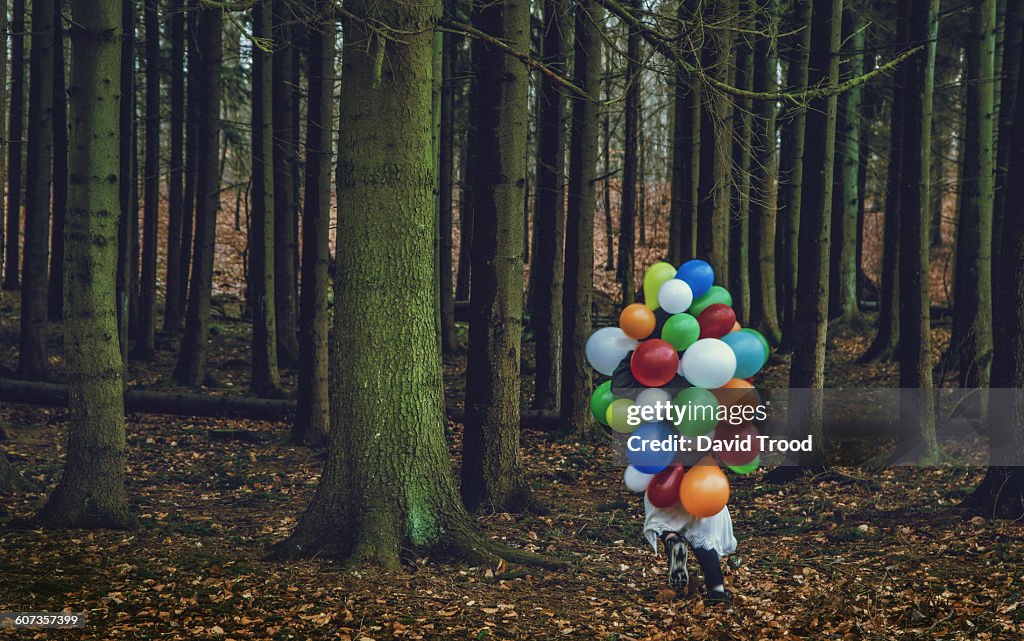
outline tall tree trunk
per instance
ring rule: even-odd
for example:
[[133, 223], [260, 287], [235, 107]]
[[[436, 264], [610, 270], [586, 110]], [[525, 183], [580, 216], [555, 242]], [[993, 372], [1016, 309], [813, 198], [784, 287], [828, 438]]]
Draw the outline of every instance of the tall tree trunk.
[[456, 88], [453, 67], [458, 54], [461, 39], [446, 31], [443, 35], [441, 57], [441, 95], [439, 133], [439, 218], [440, 252], [439, 260], [441, 329], [440, 335], [443, 353], [451, 353], [457, 350], [458, 344], [455, 323], [452, 258], [452, 243], [454, 198], [453, 181], [455, 154], [454, 136], [455, 124], [454, 95]]
[[476, 80], [477, 66], [471, 45], [468, 49], [468, 64], [465, 72], [469, 79], [466, 104], [465, 144], [463, 149], [460, 176], [460, 213], [459, 228], [460, 240], [455, 299], [461, 301], [467, 301], [470, 295], [471, 265], [471, 253], [474, 217], [474, 200], [473, 187], [475, 179], [476, 150], [477, 150], [475, 125], [473, 116], [479, 93]]
[[[478, 158], [474, 189], [475, 217], [466, 394], [461, 483], [462, 499], [471, 512], [484, 506], [501, 511], [522, 511], [533, 503], [519, 460], [520, 374], [523, 286], [523, 194], [526, 172], [526, 149], [528, 81], [526, 67], [499, 49], [478, 40], [473, 43], [479, 70], [480, 99], [476, 107]], [[530, 48], [530, 9], [528, 0], [514, 0], [477, 8], [480, 28], [521, 51]]]
[[22, 196], [25, 105], [25, 17], [26, 13], [25, 0], [12, 0], [10, 58], [11, 74], [7, 161], [7, 198], [3, 285], [3, 289], [17, 289], [19, 281], [21, 248], [20, 229]]
[[[334, 116], [335, 38], [335, 24], [329, 21], [309, 26], [309, 60], [305, 194], [302, 222], [302, 253], [300, 301], [300, 359], [298, 373], [298, 402], [296, 415], [291, 434], [292, 441], [318, 447], [326, 444], [330, 424], [328, 376], [329, 365], [328, 300], [330, 249], [332, 126]], [[320, 6], [328, 6], [327, 0], [320, 0]]]
[[[750, 325], [759, 329], [773, 345], [781, 339], [777, 308], [776, 289], [776, 217], [778, 160], [776, 150], [776, 122], [778, 107], [774, 101], [758, 100], [753, 104], [752, 143], [753, 163], [751, 180], [752, 184], [750, 211], [750, 258], [751, 298]], [[755, 40], [754, 56], [753, 89], [757, 92], [771, 92], [777, 90], [778, 59], [773, 28], [778, 15], [778, 0], [761, 0], [758, 15], [758, 29], [761, 33]]]
[[[750, 275], [750, 235], [752, 119], [753, 101], [749, 98], [737, 98], [733, 115], [732, 166], [732, 185], [729, 224], [729, 272], [726, 276], [738, 322], [744, 326], [749, 325], [751, 288]], [[749, 0], [740, 0], [740, 14], [742, 34], [736, 43], [735, 64], [735, 86], [748, 90], [752, 90], [754, 59], [751, 12], [752, 4]]]
[[132, 528], [137, 524], [129, 511], [125, 488], [126, 446], [123, 391], [123, 365], [117, 337], [116, 284], [118, 219], [110, 213], [119, 210], [119, 170], [118, 141], [121, 136], [119, 103], [120, 46], [119, 37], [122, 14], [122, 0], [73, 0], [72, 9], [70, 99], [71, 106], [70, 187], [66, 234], [67, 286], [65, 334], [65, 355], [69, 385], [69, 430], [66, 465], [59, 483], [35, 519], [41, 526], [69, 528]]
[[[677, 265], [696, 255], [698, 186], [699, 182], [701, 96], [700, 79], [696, 74], [686, 74], [684, 70], [676, 65], [673, 88], [672, 168], [668, 259], [671, 264]], [[678, 42], [690, 64], [697, 66], [696, 53], [700, 48], [693, 40], [695, 34], [687, 28], [687, 22], [695, 12], [695, 0], [687, 0], [677, 3]]]
[[[364, 45], [372, 37], [361, 20], [346, 20], [343, 60], [346, 91], [342, 91], [339, 200], [346, 204], [339, 219], [332, 396], [332, 436], [329, 456], [318, 490], [291, 537], [277, 549], [282, 557], [310, 556], [325, 551], [353, 560], [398, 568], [401, 550], [439, 550], [480, 563], [494, 563], [493, 546], [476, 533], [459, 502], [444, 438], [444, 412], [432, 295], [436, 278], [433, 259], [435, 167], [428, 154], [432, 137], [431, 93], [433, 22], [441, 4], [373, 4], [357, 0], [345, 6], [353, 15], [371, 17], [409, 34], [387, 45], [388, 72], [381, 75], [375, 52]], [[402, 281], [405, 287], [381, 288], [377, 283]], [[387, 168], [389, 180], [378, 179], [383, 166]]]
[[906, 88], [902, 130], [902, 142], [905, 151], [901, 159], [900, 186], [900, 305], [900, 352], [901, 422], [915, 431], [921, 447], [923, 461], [932, 461], [940, 454], [936, 438], [932, 375], [929, 293], [928, 198], [930, 177], [927, 167], [931, 152], [930, 146], [935, 62], [935, 39], [937, 35], [937, 16], [939, 0], [930, 0], [927, 4], [910, 0], [902, 0], [901, 5], [906, 19], [910, 42], [930, 42], [925, 49], [906, 62]]
[[[620, 206], [617, 278], [621, 291], [621, 299], [623, 307], [635, 301], [634, 270], [636, 217], [638, 193], [638, 168], [641, 73], [641, 35], [639, 30], [628, 28], [625, 81], [623, 161], [623, 169]], [[627, 0], [631, 11], [639, 11], [641, 7], [640, 0]]]
[[[829, 318], [833, 319], [848, 318], [857, 313], [857, 269], [856, 260], [858, 211], [861, 198], [859, 191], [859, 174], [862, 88], [858, 86], [843, 93], [838, 100], [835, 170], [832, 202]], [[862, 22], [856, 10], [847, 9], [843, 17], [843, 41], [850, 52], [842, 61], [841, 79], [856, 78], [862, 72], [865, 41]]]
[[142, 359], [150, 359], [155, 353], [156, 303], [157, 238], [159, 231], [160, 185], [160, 110], [161, 106], [160, 85], [160, 38], [158, 0], [146, 0], [144, 7], [145, 51], [146, 59], [145, 126], [144, 196], [140, 286], [140, 313], [132, 356]]
[[[801, 219], [803, 173], [804, 165], [806, 109], [794, 105], [780, 115], [782, 133], [779, 165], [776, 249], [778, 267], [777, 275], [779, 299], [783, 336], [783, 349], [789, 349], [792, 344], [796, 298], [799, 251], [799, 227]], [[807, 26], [811, 24], [811, 0], [794, 0], [785, 31], [790, 33], [783, 51], [788, 63], [786, 82], [788, 88], [808, 87], [808, 59], [811, 31]]]
[[134, 237], [137, 203], [133, 187], [136, 152], [134, 133], [136, 124], [134, 62], [135, 46], [135, 2], [122, 2], [120, 95], [119, 110], [121, 127], [119, 150], [119, 198], [120, 212], [118, 234], [117, 292], [118, 330], [122, 359], [127, 360], [129, 338], [128, 338], [134, 286], [132, 265]]
[[[535, 372], [534, 409], [558, 409], [562, 345], [564, 256], [563, 251], [565, 231], [565, 98], [561, 85], [542, 74], [539, 100], [537, 145], [535, 225], [536, 239], [531, 270], [534, 275], [534, 293], [532, 297], [531, 322], [535, 338]], [[568, 4], [563, 0], [545, 0], [542, 47], [543, 61], [552, 69], [564, 75], [566, 69], [566, 38], [569, 32], [567, 22]]]
[[[1015, 115], [1017, 90], [1020, 68], [1020, 54], [1024, 37], [1024, 3], [1016, 2], [1007, 2], [1003, 25], [1004, 33], [1002, 50], [1001, 75], [1002, 79], [999, 89], [997, 144], [995, 168], [996, 172], [995, 197], [993, 209], [993, 245], [992, 274], [1000, 274], [999, 256], [1002, 243], [1002, 221], [1006, 208], [1008, 165], [1011, 152], [1010, 145], [1010, 132]], [[993, 291], [993, 300], [998, 300], [998, 291]], [[993, 288], [998, 289], [999, 283], [995, 280]]]
[[[702, 141], [699, 174], [697, 253], [700, 257], [710, 263], [723, 282], [727, 282], [729, 272], [728, 257], [728, 230], [731, 199], [732, 148], [732, 99], [705, 84], [700, 136]], [[737, 18], [737, 0], [723, 0], [706, 6], [705, 19], [724, 24], [721, 29], [716, 29], [711, 42], [705, 42], [701, 48], [702, 67], [706, 73], [723, 82], [728, 82], [733, 61], [734, 26], [727, 26]]]
[[54, 69], [54, 103], [53, 194], [52, 200], [53, 210], [53, 228], [50, 240], [50, 261], [47, 308], [49, 320], [56, 322], [63, 318], [64, 251], [65, 225], [67, 211], [68, 187], [68, 133], [63, 11], [63, 0], [55, 0]]
[[27, 173], [23, 271], [22, 277], [20, 321], [21, 325], [18, 373], [23, 379], [44, 379], [48, 367], [47, 322], [48, 255], [50, 227], [53, 137], [53, 94], [55, 7], [53, 0], [37, 0], [32, 9], [33, 35], [31, 39]]
[[175, 333], [180, 330], [183, 318], [182, 294], [185, 282], [182, 271], [182, 227], [185, 207], [183, 189], [184, 167], [183, 149], [184, 145], [185, 85], [183, 64], [185, 55], [184, 0], [172, 0], [170, 7], [170, 43], [171, 47], [170, 86], [170, 148], [168, 194], [168, 222], [165, 303], [163, 330], [167, 333]]
[[272, 58], [274, 83], [272, 102], [274, 147], [273, 151], [274, 207], [274, 259], [275, 273], [274, 302], [276, 310], [278, 360], [283, 367], [295, 367], [298, 360], [298, 323], [297, 276], [295, 268], [295, 257], [298, 249], [295, 227], [298, 213], [295, 204], [294, 166], [298, 164], [298, 150], [294, 143], [295, 132], [293, 126], [294, 113], [299, 109], [297, 89], [291, 81], [293, 58], [297, 53], [292, 38], [292, 27], [286, 24], [291, 15], [287, 0], [273, 0], [274, 29]]
[[251, 377], [251, 389], [257, 396], [274, 397], [281, 395], [278, 359], [276, 321], [274, 300], [275, 284], [275, 178], [273, 170], [274, 149], [272, 111], [274, 84], [270, 52], [260, 46], [256, 39], [265, 41], [271, 39], [271, 0], [257, 0], [252, 11], [254, 39], [252, 81], [252, 121], [251, 125], [253, 205], [249, 251], [249, 299], [253, 315]]
[[[806, 113], [806, 134], [799, 228], [799, 278], [796, 295], [799, 301], [794, 318], [792, 345], [793, 357], [789, 383], [791, 390], [789, 420], [804, 426], [816, 442], [823, 442], [823, 397], [828, 313], [830, 230], [836, 132], [837, 96], [812, 98]], [[837, 84], [839, 76], [839, 49], [842, 30], [843, 0], [813, 0], [811, 24], [811, 42], [808, 63], [808, 79], [811, 84]], [[815, 466], [823, 463], [820, 450], [809, 454], [799, 462], [803, 465]]]
[[995, 0], [983, 0], [972, 14], [973, 21], [971, 39], [966, 51], [967, 107], [962, 170], [960, 208], [958, 215], [954, 285], [955, 300], [951, 348], [955, 350], [959, 367], [959, 382], [962, 387], [987, 387], [992, 354], [992, 273], [991, 269], [992, 223], [995, 185], [993, 136], [995, 71]]
[[[6, 0], [0, 0], [0, 45], [0, 139], [6, 145], [11, 145], [8, 135], [8, 121], [4, 118], [8, 111], [7, 62], [8, 41], [10, 26], [7, 15], [8, 4]], [[2, 281], [6, 243], [5, 229], [6, 217], [6, 202], [9, 192], [7, 184], [0, 184], [0, 190], [5, 190], [0, 199], [0, 281]], [[7, 156], [0, 151], [0, 181], [4, 181], [7, 175]], [[0, 483], [5, 483], [2, 479], [7, 478], [11, 484], [10, 477], [4, 471], [0, 471]], [[0, 301], [3, 297], [3, 287], [0, 283]], [[10, 466], [6, 464], [6, 471], [10, 470]]]
[[[589, 403], [592, 386], [591, 369], [585, 355], [584, 346], [591, 331], [593, 284], [593, 218], [596, 198], [595, 185], [598, 150], [598, 109], [593, 101], [572, 95], [572, 124], [569, 157], [569, 177], [567, 206], [564, 293], [563, 360], [561, 390], [561, 416], [566, 427], [577, 434], [583, 434], [591, 425]], [[598, 26], [603, 20], [603, 8], [594, 0], [581, 0], [575, 6], [574, 83], [592, 95], [600, 93], [601, 37]]]
[[203, 6], [196, 18], [197, 33], [196, 52], [198, 76], [196, 80], [198, 127], [197, 131], [196, 184], [197, 195], [193, 257], [185, 331], [173, 378], [182, 385], [196, 386], [203, 384], [205, 379], [216, 226], [220, 190], [218, 164], [220, 124], [222, 39], [221, 27], [222, 13], [220, 9]]
[[200, 81], [201, 72], [199, 62], [201, 57], [198, 50], [198, 25], [196, 16], [197, 0], [188, 0], [188, 10], [186, 15], [188, 72], [186, 78], [184, 188], [180, 268], [181, 278], [180, 310], [185, 313], [189, 296], [189, 288], [192, 258], [193, 230], [197, 207], [197, 183], [199, 115]]
[[[602, 204], [605, 231], [606, 251], [605, 271], [615, 271], [615, 248], [611, 193], [611, 179], [613, 171], [611, 167], [611, 131], [609, 110], [605, 110], [602, 120], [601, 142], [602, 146], [601, 158], [603, 159]], [[610, 75], [605, 75], [605, 99], [608, 100], [611, 93], [611, 80]]]

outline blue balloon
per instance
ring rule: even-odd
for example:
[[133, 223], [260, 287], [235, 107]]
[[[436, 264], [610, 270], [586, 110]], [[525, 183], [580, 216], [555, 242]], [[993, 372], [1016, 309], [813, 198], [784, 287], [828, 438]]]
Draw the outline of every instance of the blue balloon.
[[627, 454], [630, 464], [639, 471], [646, 474], [655, 474], [667, 468], [673, 461], [676, 453], [670, 449], [666, 451], [654, 450], [651, 446], [655, 441], [662, 442], [675, 437], [675, 430], [665, 423], [650, 422], [642, 424], [632, 433], [627, 441]]
[[714, 272], [712, 267], [706, 261], [695, 259], [686, 262], [678, 269], [676, 277], [689, 285], [692, 291], [694, 300], [705, 294], [710, 289], [714, 282]]
[[735, 378], [748, 378], [756, 374], [763, 366], [767, 359], [763, 344], [756, 336], [747, 332], [737, 331], [725, 335], [721, 338], [734, 352], [737, 364]]

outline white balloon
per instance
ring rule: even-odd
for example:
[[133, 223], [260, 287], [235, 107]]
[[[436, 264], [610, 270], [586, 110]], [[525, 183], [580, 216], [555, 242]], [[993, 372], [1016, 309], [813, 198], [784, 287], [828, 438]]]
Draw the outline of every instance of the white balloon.
[[690, 285], [684, 281], [677, 278], [672, 278], [661, 285], [658, 294], [658, 303], [667, 313], [672, 314], [684, 312], [689, 308], [693, 300], [693, 294]]
[[618, 327], [606, 327], [595, 331], [588, 340], [585, 347], [585, 351], [588, 361], [593, 368], [602, 374], [609, 376], [613, 374], [616, 368], [629, 351], [633, 350], [638, 346], [638, 341], [628, 336]]
[[635, 493], [641, 493], [646, 491], [648, 484], [654, 475], [642, 473], [631, 465], [625, 468], [623, 478], [625, 484], [629, 490]]
[[712, 338], [705, 338], [697, 341], [684, 351], [680, 361], [679, 372], [683, 377], [695, 387], [712, 389], [720, 387], [732, 379], [735, 373], [737, 364], [735, 354], [728, 344], [718, 339]]
[[670, 393], [661, 388], [647, 388], [638, 394], [635, 403], [641, 407], [648, 406], [654, 408], [658, 407], [658, 403], [671, 403], [672, 397]]

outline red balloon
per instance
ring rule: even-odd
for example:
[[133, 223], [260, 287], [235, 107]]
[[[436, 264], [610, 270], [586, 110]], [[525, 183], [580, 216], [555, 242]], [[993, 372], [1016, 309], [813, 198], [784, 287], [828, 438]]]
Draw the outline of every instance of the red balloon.
[[679, 489], [684, 473], [683, 466], [674, 464], [656, 474], [650, 481], [646, 491], [647, 497], [652, 505], [661, 508], [669, 508], [680, 502]]
[[659, 387], [671, 381], [677, 372], [679, 364], [678, 353], [673, 345], [661, 339], [648, 339], [638, 345], [631, 358], [631, 372], [638, 382], [647, 387]]
[[725, 464], [731, 466], [744, 466], [753, 461], [761, 452], [760, 442], [758, 438], [759, 430], [751, 422], [746, 422], [740, 425], [733, 425], [723, 421], [718, 423], [715, 429], [714, 440], [720, 443], [713, 446], [720, 449], [716, 453], [719, 459]]
[[736, 322], [736, 316], [734, 310], [726, 304], [717, 303], [707, 307], [705, 310], [700, 313], [697, 319], [700, 327], [699, 339], [710, 338], [720, 338], [730, 332]]

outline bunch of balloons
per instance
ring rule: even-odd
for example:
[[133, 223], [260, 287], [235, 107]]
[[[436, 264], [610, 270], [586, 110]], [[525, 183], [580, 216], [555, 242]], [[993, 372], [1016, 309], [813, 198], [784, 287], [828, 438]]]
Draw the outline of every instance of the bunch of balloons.
[[[714, 283], [714, 269], [704, 260], [690, 260], [677, 269], [664, 261], [649, 267], [643, 281], [645, 302], [629, 304], [620, 314], [618, 327], [599, 328], [585, 344], [588, 362], [601, 374], [612, 378], [597, 386], [591, 398], [591, 411], [596, 420], [617, 432], [640, 437], [642, 442], [662, 441], [676, 433], [689, 437], [708, 436], [714, 430], [713, 440], [735, 440], [758, 434], [751, 422], [737, 425], [718, 419], [720, 406], [757, 403], [756, 392], [750, 380], [767, 362], [770, 345], [761, 333], [738, 324], [729, 291]], [[675, 451], [646, 448], [626, 450], [630, 461], [623, 478], [631, 491], [644, 492], [655, 507], [670, 507], [680, 502], [688, 513], [701, 518], [715, 515], [724, 508], [729, 496], [728, 479], [710, 455], [685, 470]], [[719, 460], [733, 471], [742, 475], [756, 470], [761, 460], [757, 446], [748, 451], [716, 450]], [[638, 413], [634, 406], [664, 407], [669, 403], [676, 407], [676, 420], [631, 424], [629, 417]]]

